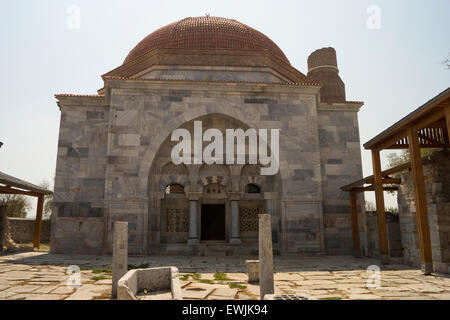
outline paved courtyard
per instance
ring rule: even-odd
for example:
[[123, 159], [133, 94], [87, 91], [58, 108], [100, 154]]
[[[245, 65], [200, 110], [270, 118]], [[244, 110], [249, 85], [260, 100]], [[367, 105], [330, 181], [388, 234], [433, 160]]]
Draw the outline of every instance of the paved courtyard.
[[[332, 300], [343, 299], [415, 299], [450, 300], [450, 276], [439, 274], [424, 276], [420, 271], [401, 264], [392, 264], [381, 267], [381, 283], [377, 289], [368, 289], [366, 284], [369, 276], [373, 274], [366, 271], [368, 266], [380, 264], [378, 260], [367, 258], [356, 258], [345, 256], [327, 256], [325, 257], [274, 257], [276, 293], [306, 295], [314, 299]], [[42, 252], [20, 252], [0, 256], [0, 299], [111, 299], [111, 256], [59, 255]], [[130, 267], [138, 267], [175, 266], [179, 268], [183, 299], [259, 299], [259, 286], [247, 283], [245, 264], [246, 257], [199, 257], [150, 256], [146, 257], [129, 257]], [[81, 286], [77, 288], [68, 285], [69, 276], [66, 272], [69, 265], [77, 265], [81, 271]], [[254, 260], [257, 257], [247, 257]]]

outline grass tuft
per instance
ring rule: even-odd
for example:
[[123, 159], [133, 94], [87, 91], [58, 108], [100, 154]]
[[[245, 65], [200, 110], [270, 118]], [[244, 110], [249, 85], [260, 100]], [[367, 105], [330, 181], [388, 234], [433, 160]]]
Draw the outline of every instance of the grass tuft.
[[95, 276], [91, 277], [91, 280], [97, 281], [100, 280], [110, 279], [111, 278], [101, 275], [103, 276]]
[[190, 276], [193, 280], [200, 280], [201, 276], [200, 274], [184, 274], [180, 276], [180, 279], [184, 281], [190, 280], [189, 279]]
[[219, 272], [214, 274], [214, 278], [215, 280], [219, 280], [220, 282], [220, 280], [224, 281], [227, 280], [231, 280], [230, 277], [229, 279], [225, 273], [221, 273]]
[[247, 287], [246, 285], [242, 285], [234, 283], [230, 283], [229, 286], [232, 289], [246, 289]]
[[103, 268], [104, 269], [96, 269], [92, 270], [92, 273], [97, 274], [104, 273], [108, 274], [112, 274], [112, 270]]
[[143, 263], [145, 264], [136, 265], [128, 264], [128, 270], [138, 269], [147, 268], [149, 267], [149, 264], [147, 263]]
[[209, 279], [200, 279], [199, 282], [204, 283], [212, 284], [215, 282], [213, 280]]
[[180, 276], [180, 280], [184, 281], [188, 281], [189, 277], [189, 275], [185, 274], [184, 274]]

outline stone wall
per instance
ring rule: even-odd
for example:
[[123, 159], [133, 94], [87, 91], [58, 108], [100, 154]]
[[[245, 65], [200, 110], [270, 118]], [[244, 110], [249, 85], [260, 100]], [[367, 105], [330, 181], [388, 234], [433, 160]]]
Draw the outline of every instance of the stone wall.
[[[19, 218], [8, 217], [11, 232], [11, 236], [13, 240], [17, 243], [28, 243], [34, 241], [34, 235], [35, 219]], [[42, 220], [41, 228], [41, 232], [40, 239], [41, 243], [46, 243], [50, 242], [51, 224], [51, 220]]]
[[[388, 237], [389, 253], [390, 257], [402, 257], [402, 239], [400, 230], [399, 215], [388, 212], [386, 214], [386, 222]], [[371, 211], [366, 213], [367, 217], [366, 221], [367, 225], [368, 249], [368, 256], [373, 257], [379, 257], [379, 245], [378, 228], [377, 215], [376, 211]]]
[[[209, 127], [215, 127], [224, 121], [229, 124], [229, 128], [245, 127], [255, 128], [280, 129], [280, 164], [281, 184], [280, 188], [282, 213], [280, 238], [285, 246], [281, 249], [286, 253], [312, 252], [317, 253], [323, 252], [321, 214], [321, 187], [320, 158], [317, 133], [317, 114], [315, 95], [319, 88], [314, 88], [314, 95], [308, 88], [270, 84], [263, 89], [261, 84], [231, 83], [225, 84], [202, 83], [164, 82], [164, 87], [157, 81], [126, 81], [115, 80], [111, 85], [111, 103], [110, 112], [116, 116], [111, 118], [109, 138], [108, 155], [113, 155], [125, 159], [113, 166], [108, 165], [106, 180], [105, 197], [116, 200], [113, 206], [109, 205], [108, 211], [111, 221], [115, 219], [116, 210], [124, 210], [130, 197], [136, 202], [140, 200], [151, 206], [148, 217], [146, 211], [128, 210], [128, 217], [134, 220], [147, 219], [148, 223], [137, 223], [138, 226], [148, 227], [137, 231], [136, 244], [144, 252], [142, 238], [149, 238], [148, 247], [157, 245], [160, 227], [160, 208], [157, 204], [157, 196], [153, 191], [148, 189], [150, 170], [156, 159], [165, 154], [170, 157], [170, 144], [166, 142], [172, 131], [181, 126], [191, 128], [195, 119], [203, 120], [205, 130]], [[191, 181], [190, 191], [202, 192], [196, 181]], [[241, 192], [238, 188], [234, 185], [230, 192]], [[274, 230], [279, 231], [278, 225]]]
[[106, 152], [108, 141], [109, 108], [105, 107], [102, 99], [90, 99], [74, 98], [69, 105], [61, 106], [61, 116], [55, 179], [54, 200], [54, 205], [52, 217], [52, 229], [51, 244], [52, 252], [59, 253], [84, 253], [99, 254], [103, 253], [104, 203], [105, 177], [107, 162], [119, 161], [113, 157], [107, 158]]
[[[402, 184], [399, 186], [397, 199], [399, 211], [399, 218], [403, 249], [403, 263], [420, 268], [420, 256], [417, 229], [417, 223], [414, 202], [414, 194], [413, 187], [409, 181], [411, 177], [409, 172], [405, 172], [405, 175], [401, 175]], [[408, 184], [404, 182], [408, 180]]]
[[[358, 120], [357, 113], [359, 106], [352, 107], [336, 104], [323, 104], [319, 104], [318, 120], [319, 128], [318, 132], [321, 157], [323, 208], [324, 230], [324, 239], [327, 254], [352, 254], [352, 242], [351, 219], [349, 200], [349, 193], [343, 191], [339, 188], [362, 178], [362, 170]], [[364, 196], [361, 192], [358, 196], [358, 206], [361, 243], [364, 248], [365, 231], [364, 227], [365, 223], [364, 208]]]
[[[437, 151], [423, 160], [423, 169], [425, 181], [428, 212], [434, 270], [446, 273], [450, 273], [450, 171], [450, 152], [446, 150]], [[401, 178], [402, 182], [399, 189], [398, 198], [402, 236], [404, 251], [404, 262], [416, 266], [420, 265], [420, 256], [418, 244], [416, 213], [414, 201], [414, 191], [411, 171], [408, 170], [401, 173]]]
[[[156, 162], [171, 154], [170, 134], [173, 130], [182, 127], [190, 128], [195, 120], [201, 119], [215, 127], [219, 123], [232, 124], [231, 128], [280, 129], [280, 170], [274, 182], [275, 188], [263, 192], [265, 209], [272, 214], [274, 243], [280, 243], [279, 251], [286, 254], [349, 254], [352, 248], [350, 214], [348, 195], [339, 188], [362, 177], [357, 115], [360, 103], [318, 104], [319, 86], [248, 83], [223, 83], [192, 81], [174, 81], [131, 79], [108, 79], [105, 83], [105, 97], [60, 97], [61, 119], [55, 187], [55, 204], [52, 231], [52, 251], [68, 253], [109, 253], [112, 249], [112, 226], [115, 221], [129, 221], [129, 254], [147, 254], [151, 248], [161, 245], [161, 201], [163, 194], [159, 185], [163, 163]], [[198, 172], [199, 168], [193, 165], [189, 167], [189, 192], [201, 194], [202, 188], [192, 172]], [[243, 191], [233, 173], [237, 184], [232, 183], [226, 191], [237, 197]]]

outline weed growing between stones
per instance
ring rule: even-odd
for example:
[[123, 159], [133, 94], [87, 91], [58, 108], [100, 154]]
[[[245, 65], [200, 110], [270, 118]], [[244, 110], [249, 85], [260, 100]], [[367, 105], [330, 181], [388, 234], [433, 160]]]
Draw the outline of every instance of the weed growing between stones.
[[111, 278], [102, 275], [100, 276], [95, 276], [91, 277], [91, 280], [97, 281], [100, 280], [110, 279]]
[[[180, 280], [184, 281], [188, 281], [190, 276], [193, 280], [200, 280], [201, 282], [200, 278], [201, 280], [201, 275], [199, 274], [184, 274], [180, 276]], [[203, 278], [202, 280], [204, 280]]]
[[222, 281], [231, 280], [230, 277], [229, 279], [225, 273], [221, 273], [219, 272], [214, 274], [214, 279], [217, 280]]
[[214, 284], [214, 281], [209, 279], [200, 279], [199, 282], [203, 283]]
[[143, 263], [145, 264], [136, 265], [128, 264], [128, 270], [139, 269], [148, 268], [149, 266], [149, 264], [147, 263]]
[[230, 289], [246, 289], [247, 287], [246, 285], [242, 285], [234, 283], [230, 283], [229, 285]]
[[112, 270], [108, 269], [95, 269], [91, 271], [93, 272], [91, 273], [97, 274], [104, 273], [108, 274], [112, 274]]

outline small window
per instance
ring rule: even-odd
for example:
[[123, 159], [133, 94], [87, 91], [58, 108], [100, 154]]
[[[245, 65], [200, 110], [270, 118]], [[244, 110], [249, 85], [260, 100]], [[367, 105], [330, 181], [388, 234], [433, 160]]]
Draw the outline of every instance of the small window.
[[248, 184], [246, 187], [246, 193], [261, 193], [260, 187], [254, 184]]
[[178, 184], [171, 184], [166, 187], [165, 192], [166, 195], [171, 194], [184, 194], [184, 187], [182, 185]]

